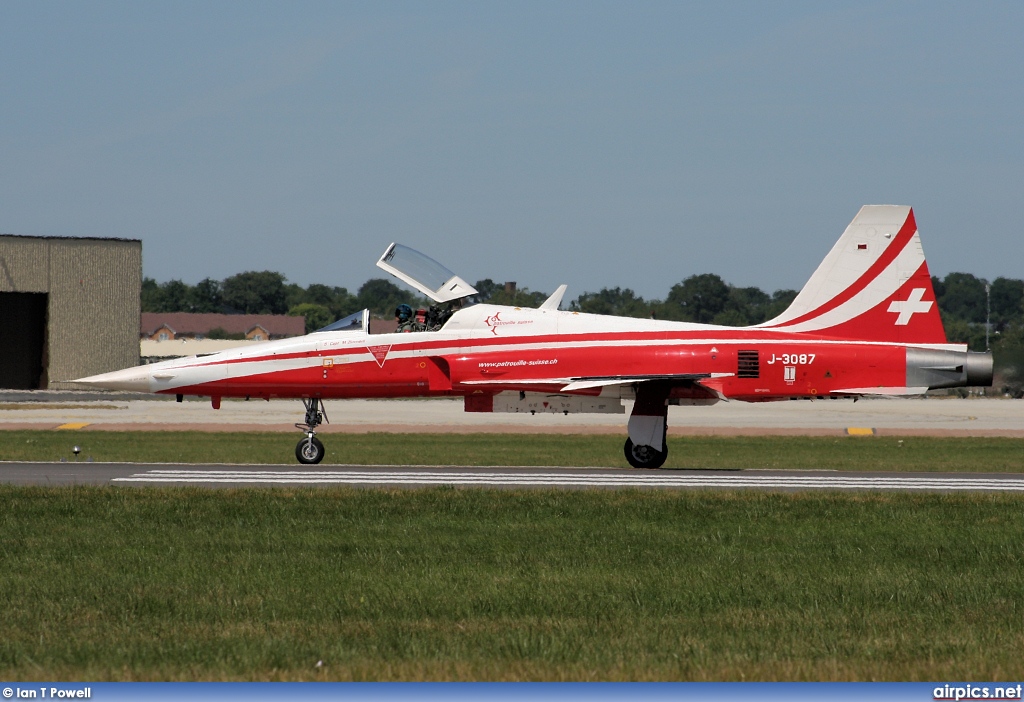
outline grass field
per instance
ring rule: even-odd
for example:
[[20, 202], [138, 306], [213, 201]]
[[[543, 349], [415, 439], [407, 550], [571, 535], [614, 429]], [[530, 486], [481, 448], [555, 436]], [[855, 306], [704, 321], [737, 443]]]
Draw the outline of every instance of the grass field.
[[1024, 499], [1002, 495], [774, 494], [696, 492], [282, 489], [235, 490], [90, 488], [0, 488], [0, 679], [507, 680], [773, 680], [777, 679], [1016, 680], [1024, 677]]
[[[777, 468], [870, 470], [1024, 472], [1024, 440], [1010, 438], [845, 437], [670, 437], [666, 468]], [[607, 435], [380, 434], [324, 434], [323, 439], [328, 451], [324, 463], [375, 464], [587, 466], [628, 467], [622, 452], [623, 436]], [[300, 433], [107, 432], [103, 431], [0, 431], [0, 460], [41, 461], [73, 460], [72, 445], [82, 446], [81, 460], [145, 462], [295, 463], [294, 448]]]
[[[1019, 679], [1024, 676], [1024, 498], [1010, 495], [945, 495], [430, 489], [412, 491], [284, 488], [207, 491], [189, 488], [27, 488], [0, 485], [0, 675], [2, 679], [194, 680], [854, 680]], [[670, 439], [670, 468], [812, 468], [941, 471], [1022, 471], [1024, 442], [1014, 439], [696, 437]], [[325, 435], [330, 463], [625, 466], [618, 436]], [[293, 463], [294, 435], [3, 430], [0, 434], [0, 460], [60, 460], [76, 444], [100, 461]]]

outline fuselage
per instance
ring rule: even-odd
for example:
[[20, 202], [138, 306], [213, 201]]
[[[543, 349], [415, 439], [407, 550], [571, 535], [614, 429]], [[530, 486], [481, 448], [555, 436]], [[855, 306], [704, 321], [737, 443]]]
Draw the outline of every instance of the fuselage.
[[[266, 398], [379, 398], [458, 395], [489, 395], [508, 390], [589, 395], [630, 390], [610, 383], [573, 389], [571, 384], [585, 378], [637, 378], [703, 375], [699, 383], [674, 383], [672, 397], [699, 399], [722, 398], [755, 401], [856, 394], [850, 391], [908, 387], [916, 370], [907, 364], [909, 355], [920, 352], [967, 358], [966, 346], [950, 344], [924, 346], [839, 339], [800, 333], [584, 314], [567, 311], [476, 305], [457, 311], [440, 331], [370, 335], [361, 330], [316, 333], [198, 357], [189, 357], [96, 376], [85, 381], [111, 388], [177, 395]], [[959, 383], [941, 379], [930, 387]]]

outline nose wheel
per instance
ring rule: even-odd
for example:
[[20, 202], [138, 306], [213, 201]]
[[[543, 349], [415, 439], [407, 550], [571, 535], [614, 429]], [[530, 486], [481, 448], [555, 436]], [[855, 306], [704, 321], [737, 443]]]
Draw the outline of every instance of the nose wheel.
[[325, 449], [321, 441], [311, 435], [301, 440], [297, 445], [295, 453], [299, 462], [303, 464], [319, 464], [323, 458], [325, 453]]
[[325, 454], [325, 448], [321, 441], [316, 438], [316, 428], [324, 421], [328, 421], [322, 402], [319, 398], [303, 398], [303, 403], [306, 411], [304, 423], [297, 423], [295, 427], [305, 432], [306, 436], [298, 442], [295, 452], [297, 460], [302, 464], [317, 464], [321, 462]]

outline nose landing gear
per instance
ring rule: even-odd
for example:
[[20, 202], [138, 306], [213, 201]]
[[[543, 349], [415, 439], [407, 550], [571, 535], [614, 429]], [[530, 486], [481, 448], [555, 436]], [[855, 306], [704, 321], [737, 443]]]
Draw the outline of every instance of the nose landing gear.
[[299, 441], [296, 447], [295, 454], [298, 461], [303, 464], [319, 464], [325, 455], [325, 449], [321, 441], [316, 438], [316, 428], [324, 421], [328, 421], [322, 402], [319, 398], [303, 398], [302, 401], [306, 410], [304, 423], [296, 423], [295, 427], [305, 432], [306, 437]]

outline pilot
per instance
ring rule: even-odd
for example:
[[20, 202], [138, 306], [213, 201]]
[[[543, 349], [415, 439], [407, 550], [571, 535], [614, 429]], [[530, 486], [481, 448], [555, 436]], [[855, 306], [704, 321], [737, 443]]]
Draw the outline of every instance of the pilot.
[[407, 332], [422, 331], [424, 327], [416, 322], [414, 317], [412, 308], [407, 304], [401, 304], [395, 309], [396, 325], [397, 325], [396, 332]]

